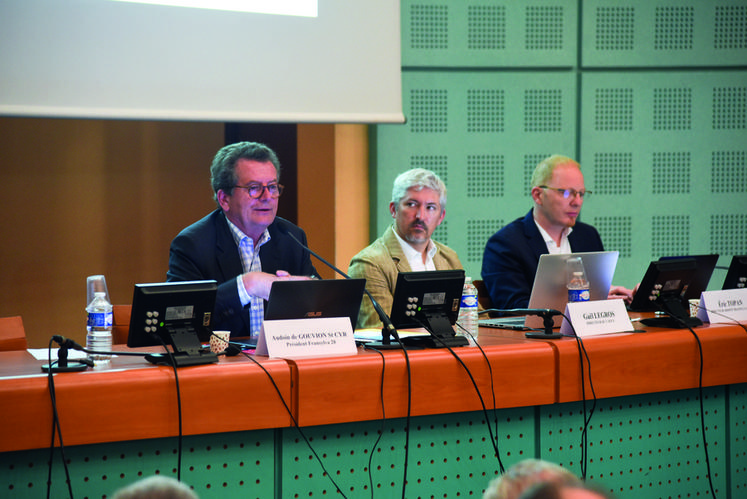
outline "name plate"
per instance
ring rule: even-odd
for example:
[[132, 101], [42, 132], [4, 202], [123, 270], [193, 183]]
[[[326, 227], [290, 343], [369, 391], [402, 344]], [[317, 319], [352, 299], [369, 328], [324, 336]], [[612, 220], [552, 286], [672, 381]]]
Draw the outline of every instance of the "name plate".
[[704, 291], [701, 295], [700, 303], [698, 308], [697, 317], [704, 322], [717, 323], [730, 323], [747, 321], [747, 288], [740, 289], [732, 289], [712, 291]]
[[357, 350], [349, 317], [339, 317], [337, 318], [314, 318], [264, 321], [257, 344], [256, 354], [277, 358], [294, 358], [352, 354], [356, 354]]
[[568, 336], [574, 336], [574, 328], [576, 336], [581, 337], [633, 331], [633, 327], [622, 299], [613, 300], [599, 300], [583, 302], [572, 302], [567, 304], [565, 316], [570, 318], [572, 325], [564, 318], [560, 330], [561, 334]]

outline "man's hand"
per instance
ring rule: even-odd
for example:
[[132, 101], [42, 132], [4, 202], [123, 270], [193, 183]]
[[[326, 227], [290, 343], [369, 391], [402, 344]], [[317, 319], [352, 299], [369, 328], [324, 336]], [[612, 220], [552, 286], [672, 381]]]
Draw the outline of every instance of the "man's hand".
[[274, 275], [269, 273], [261, 272], [250, 272], [243, 274], [242, 279], [246, 290], [249, 295], [260, 297], [264, 299], [268, 299], [272, 283], [276, 281], [303, 280], [308, 280], [312, 278], [305, 276], [294, 276], [287, 272], [279, 269]]

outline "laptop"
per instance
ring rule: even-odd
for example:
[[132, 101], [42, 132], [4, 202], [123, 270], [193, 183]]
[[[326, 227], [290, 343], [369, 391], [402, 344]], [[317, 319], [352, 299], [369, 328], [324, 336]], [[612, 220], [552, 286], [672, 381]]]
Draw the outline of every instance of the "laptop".
[[313, 318], [348, 317], [354, 331], [359, 313], [366, 281], [365, 279], [327, 279], [323, 280], [313, 279], [294, 281], [277, 281], [272, 284], [268, 300], [265, 306], [265, 320], [275, 320]]
[[[583, 252], [568, 254], [542, 254], [539, 261], [529, 301], [528, 308], [556, 309], [564, 313], [568, 299], [566, 268], [566, 259], [573, 257], [581, 257], [590, 287], [590, 300], [602, 300], [607, 298], [619, 255], [618, 251], [603, 251], [599, 252]], [[543, 329], [543, 319], [538, 316], [527, 316], [525, 317], [506, 317], [483, 319], [479, 320], [479, 326], [509, 329]], [[554, 327], [560, 327], [563, 316], [554, 316]]]

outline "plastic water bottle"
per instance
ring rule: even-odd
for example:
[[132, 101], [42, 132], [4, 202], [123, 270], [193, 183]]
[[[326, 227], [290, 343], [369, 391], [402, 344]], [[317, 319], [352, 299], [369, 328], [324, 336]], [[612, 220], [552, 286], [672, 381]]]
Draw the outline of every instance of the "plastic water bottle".
[[[86, 308], [88, 314], [86, 348], [92, 350], [110, 352], [112, 348], [112, 339], [113, 309], [106, 297], [106, 292], [95, 292], [93, 299]], [[96, 363], [110, 361], [111, 355], [89, 354], [89, 358]]]
[[568, 259], [566, 263], [568, 279], [567, 283], [568, 293], [568, 302], [584, 302], [590, 300], [590, 290], [589, 283], [586, 277], [582, 259], [579, 257], [573, 257]]
[[475, 339], [477, 339], [479, 327], [478, 320], [478, 304], [477, 289], [472, 283], [471, 277], [466, 277], [465, 279], [459, 312], [458, 323], [456, 330], [457, 335], [469, 337], [464, 331], [466, 330]]

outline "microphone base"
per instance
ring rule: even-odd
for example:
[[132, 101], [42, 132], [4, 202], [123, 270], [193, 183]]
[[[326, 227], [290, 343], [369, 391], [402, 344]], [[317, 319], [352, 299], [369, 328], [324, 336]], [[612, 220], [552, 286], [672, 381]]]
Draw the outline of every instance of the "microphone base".
[[90, 367], [94, 367], [92, 365], [86, 362], [74, 362], [68, 361], [67, 365], [63, 366], [55, 365], [50, 366], [49, 364], [45, 364], [41, 366], [42, 372], [51, 372], [55, 373], [70, 372], [79, 372], [84, 371]]
[[390, 343], [374, 342], [365, 343], [365, 348], [378, 350], [421, 350], [426, 348], [422, 346], [412, 345], [405, 345], [401, 343], [395, 341]]
[[551, 332], [550, 333], [542, 331], [530, 331], [525, 333], [525, 338], [536, 339], [558, 339], [563, 338], [563, 334]]

